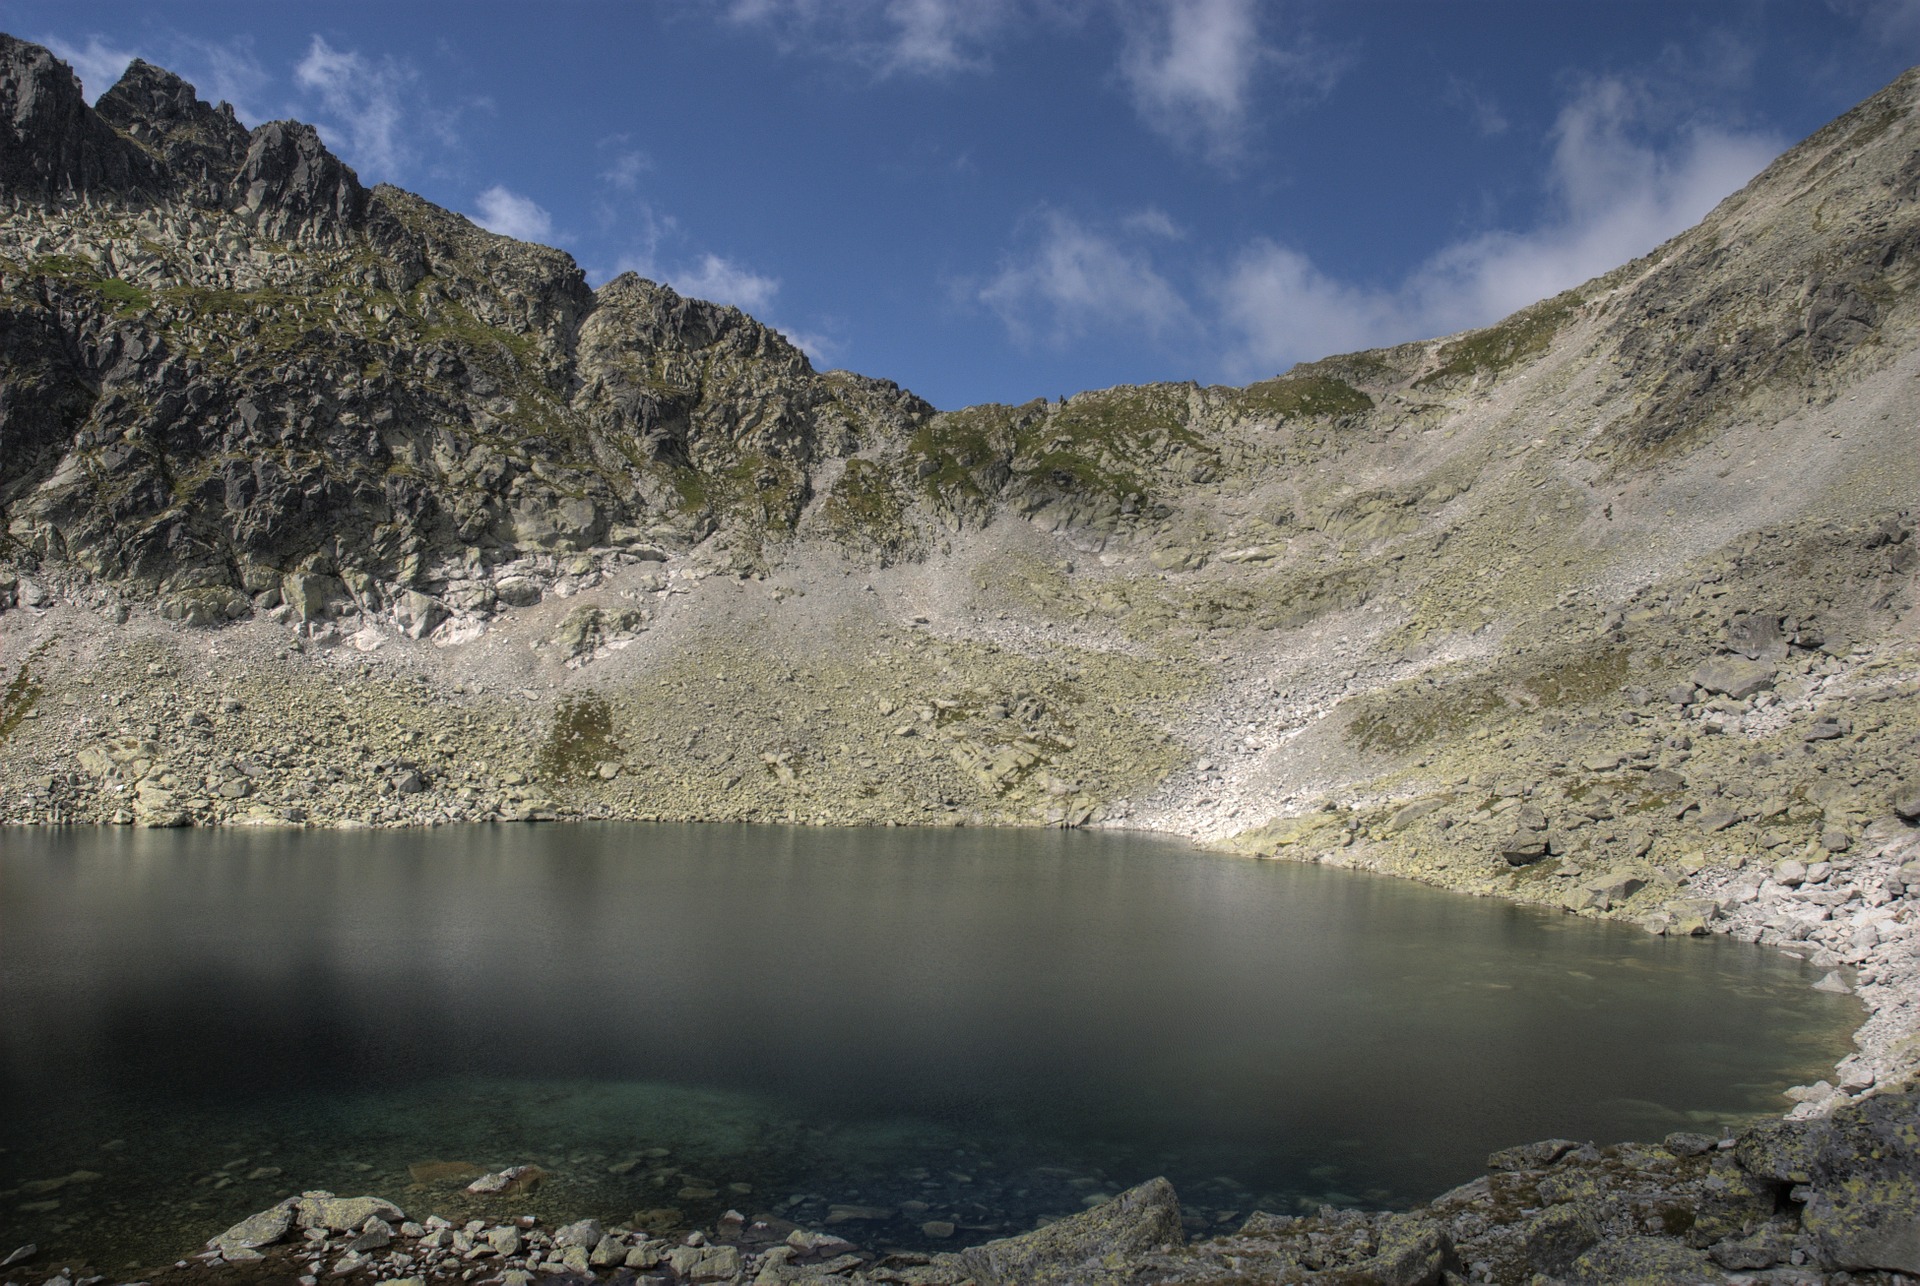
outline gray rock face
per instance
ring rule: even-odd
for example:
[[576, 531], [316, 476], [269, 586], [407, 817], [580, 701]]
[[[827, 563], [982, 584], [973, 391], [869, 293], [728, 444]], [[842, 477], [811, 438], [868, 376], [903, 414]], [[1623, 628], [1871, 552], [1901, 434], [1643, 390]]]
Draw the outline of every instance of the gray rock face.
[[1171, 1184], [1160, 1177], [1125, 1192], [1107, 1203], [1035, 1231], [938, 1258], [937, 1263], [950, 1263], [982, 1282], [998, 1286], [1043, 1286], [1048, 1284], [1118, 1282], [1128, 1279], [1124, 1265], [1128, 1259], [1181, 1246], [1185, 1240], [1178, 1201]]

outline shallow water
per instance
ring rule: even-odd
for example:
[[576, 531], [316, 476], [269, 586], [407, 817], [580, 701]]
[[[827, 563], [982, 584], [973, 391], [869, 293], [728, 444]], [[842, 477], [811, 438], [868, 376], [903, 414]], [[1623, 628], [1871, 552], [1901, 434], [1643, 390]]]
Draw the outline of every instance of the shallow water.
[[[1808, 989], [1814, 974], [1793, 959], [1721, 939], [1681, 941], [1332, 869], [1227, 859], [1154, 838], [1086, 833], [627, 826], [482, 827], [421, 832], [11, 831], [0, 849], [0, 1251], [27, 1240], [110, 1267], [172, 1258], [281, 1195], [315, 1187], [395, 1198], [414, 1216], [603, 1215], [672, 1207], [697, 1226], [731, 1207], [821, 1224], [832, 1202], [891, 1208], [894, 1217], [835, 1226], [866, 1245], [928, 1246], [922, 1222], [952, 1221], [957, 1245], [1031, 1226], [1158, 1173], [1172, 1177], [1190, 1213], [1208, 1221], [1322, 1202], [1410, 1205], [1480, 1172], [1490, 1149], [1546, 1136], [1648, 1140], [1780, 1110], [1782, 1087], [1818, 1076], [1845, 1050], [1857, 1003]], [[486, 1203], [447, 1181], [415, 1185], [407, 1167], [428, 1160], [541, 1165], [551, 1177], [536, 1195]]]

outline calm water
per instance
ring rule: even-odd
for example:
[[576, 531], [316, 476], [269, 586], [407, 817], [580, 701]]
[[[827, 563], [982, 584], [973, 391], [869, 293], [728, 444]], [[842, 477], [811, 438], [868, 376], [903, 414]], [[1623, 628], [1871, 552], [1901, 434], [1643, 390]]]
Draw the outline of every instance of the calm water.
[[[388, 1195], [414, 1215], [602, 1214], [671, 1208], [697, 1226], [730, 1206], [819, 1224], [831, 1202], [892, 1208], [894, 1217], [835, 1228], [871, 1245], [926, 1245], [923, 1221], [955, 1222], [957, 1245], [1028, 1226], [1158, 1173], [1173, 1178], [1191, 1212], [1208, 1220], [1325, 1201], [1412, 1204], [1479, 1172], [1491, 1148], [1547, 1136], [1650, 1139], [1781, 1109], [1780, 1088], [1824, 1073], [1859, 1016], [1854, 1001], [1810, 991], [1804, 965], [1726, 940], [1680, 942], [1335, 870], [1219, 858], [1161, 840], [1079, 833], [549, 825], [402, 833], [8, 832], [0, 845], [0, 1252], [28, 1240], [111, 1267], [170, 1258], [279, 1196], [313, 1187]], [[414, 1183], [407, 1167], [430, 1160], [544, 1166], [551, 1178], [537, 1194], [487, 1206], [449, 1182]]]

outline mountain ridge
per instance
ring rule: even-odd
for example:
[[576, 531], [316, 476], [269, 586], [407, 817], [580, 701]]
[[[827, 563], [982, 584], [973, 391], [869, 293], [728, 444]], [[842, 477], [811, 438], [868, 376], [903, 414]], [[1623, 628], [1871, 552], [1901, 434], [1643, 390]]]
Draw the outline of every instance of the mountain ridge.
[[[1864, 1091], [1920, 1061], [1915, 994], [1920, 649], [1914, 617], [1920, 409], [1920, 71], [1911, 72], [1784, 155], [1695, 227], [1630, 263], [1479, 330], [1310, 362], [1244, 388], [1160, 383], [940, 412], [890, 381], [828, 370], [750, 316], [625, 274], [594, 290], [565, 253], [497, 236], [396, 187], [367, 188], [302, 124], [244, 126], [170, 74], [140, 62], [90, 110], [51, 54], [0, 40], [0, 664], [7, 666], [0, 820], [165, 824], [398, 825], [569, 817], [866, 824], [1118, 825], [1164, 830], [1253, 855], [1334, 862], [1674, 932], [1730, 932], [1852, 968], [1873, 1014], [1845, 1093]], [[1827, 920], [1803, 920], [1802, 884], [1841, 898]]]

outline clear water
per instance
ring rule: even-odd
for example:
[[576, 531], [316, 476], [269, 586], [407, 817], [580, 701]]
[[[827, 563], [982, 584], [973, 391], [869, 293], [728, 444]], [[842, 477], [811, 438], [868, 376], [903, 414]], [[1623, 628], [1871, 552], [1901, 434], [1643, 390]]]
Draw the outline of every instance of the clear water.
[[[389, 1196], [415, 1217], [513, 1213], [711, 1221], [729, 1207], [820, 1225], [835, 1202], [895, 1211], [834, 1229], [872, 1246], [928, 1246], [928, 1220], [957, 1224], [950, 1246], [1022, 1229], [1156, 1174], [1172, 1177], [1196, 1225], [1327, 1201], [1411, 1205], [1479, 1172], [1490, 1149], [1546, 1136], [1646, 1140], [1780, 1110], [1779, 1089], [1820, 1074], [1845, 1048], [1857, 1004], [1808, 989], [1813, 974], [1791, 958], [1722, 940], [1679, 941], [1337, 870], [1227, 859], [1157, 839], [1084, 833], [641, 826], [512, 826], [413, 832], [12, 831], [0, 843], [0, 1250], [29, 1240], [104, 1268], [172, 1259], [244, 1215], [308, 1187]], [[408, 1167], [428, 1161], [541, 1165], [550, 1179], [531, 1197], [470, 1199], [455, 1180], [416, 1182]]]

